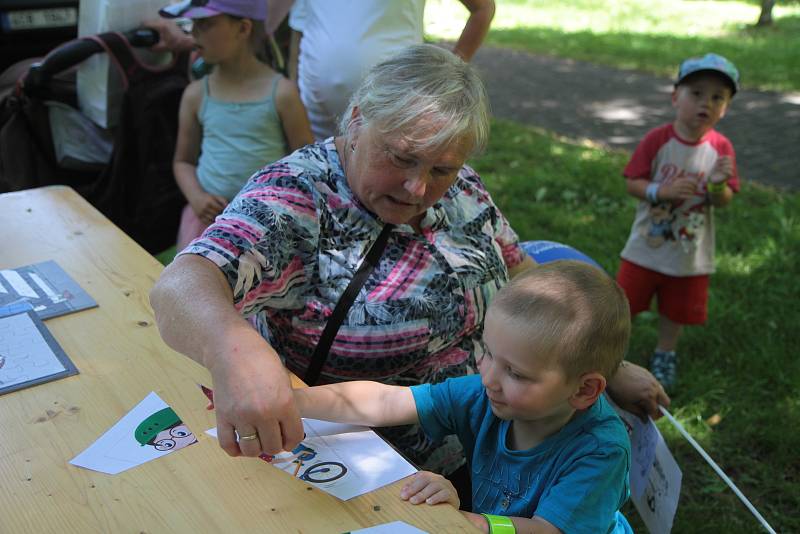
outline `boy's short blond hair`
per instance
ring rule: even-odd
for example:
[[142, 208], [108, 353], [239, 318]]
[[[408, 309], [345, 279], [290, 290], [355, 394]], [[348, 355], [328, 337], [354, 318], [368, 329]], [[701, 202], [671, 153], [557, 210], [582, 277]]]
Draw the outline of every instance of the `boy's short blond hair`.
[[615, 281], [599, 268], [580, 261], [560, 260], [536, 266], [514, 277], [492, 300], [489, 312], [500, 312], [511, 321], [530, 342], [532, 356], [550, 358], [561, 366], [568, 380], [573, 380], [588, 372], [598, 372], [608, 379], [614, 375], [626, 352], [631, 330], [630, 310], [625, 294]]

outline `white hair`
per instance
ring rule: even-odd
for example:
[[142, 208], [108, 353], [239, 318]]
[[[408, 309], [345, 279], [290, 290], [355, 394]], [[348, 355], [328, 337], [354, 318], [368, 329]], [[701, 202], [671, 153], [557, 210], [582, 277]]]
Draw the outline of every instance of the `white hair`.
[[[468, 141], [472, 153], [482, 151], [488, 142], [489, 128], [489, 115], [488, 100], [484, 86], [475, 69], [453, 53], [433, 45], [423, 44], [406, 47], [392, 57], [379, 63], [372, 68], [351, 98], [347, 109], [340, 120], [340, 132], [347, 137], [360, 128], [374, 126], [383, 134], [399, 134], [415, 142], [416, 148], [437, 148], [454, 141]], [[438, 127], [432, 136], [421, 140], [413, 135], [420, 119], [427, 119]], [[353, 111], [357, 107], [360, 116], [354, 120]]]

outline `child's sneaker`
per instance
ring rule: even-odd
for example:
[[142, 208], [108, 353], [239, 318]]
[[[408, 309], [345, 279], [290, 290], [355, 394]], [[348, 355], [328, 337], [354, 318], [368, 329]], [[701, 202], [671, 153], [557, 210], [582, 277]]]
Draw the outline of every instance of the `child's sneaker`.
[[677, 356], [675, 351], [655, 351], [650, 362], [650, 369], [652, 373], [665, 389], [669, 390], [675, 386], [677, 370]]

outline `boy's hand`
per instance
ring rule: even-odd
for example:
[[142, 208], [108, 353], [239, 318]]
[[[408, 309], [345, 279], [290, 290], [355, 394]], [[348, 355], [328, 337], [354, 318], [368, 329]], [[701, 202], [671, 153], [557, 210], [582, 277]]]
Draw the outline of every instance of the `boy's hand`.
[[454, 507], [459, 508], [460, 502], [457, 492], [451, 482], [441, 475], [426, 471], [420, 471], [413, 476], [408, 483], [404, 485], [401, 491], [400, 496], [403, 500], [407, 500], [413, 504], [420, 504], [423, 502], [430, 505], [447, 502], [451, 503]]
[[190, 206], [199, 219], [205, 224], [210, 225], [219, 214], [223, 211], [227, 204], [227, 200], [223, 197], [202, 192], [189, 199]]
[[733, 174], [733, 160], [731, 156], [720, 156], [717, 160], [710, 174], [709, 181], [716, 184], [727, 181]]
[[659, 199], [674, 201], [691, 199], [696, 194], [698, 182], [696, 178], [685, 177], [661, 186], [658, 192]]

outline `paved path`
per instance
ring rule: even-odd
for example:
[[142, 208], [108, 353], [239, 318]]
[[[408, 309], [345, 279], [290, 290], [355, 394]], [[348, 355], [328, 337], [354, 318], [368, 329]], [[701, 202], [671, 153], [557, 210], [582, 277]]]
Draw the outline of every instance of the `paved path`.
[[[672, 80], [634, 71], [625, 71], [583, 62], [536, 55], [502, 48], [482, 47], [473, 60], [485, 78], [494, 116], [540, 127], [571, 138], [587, 138], [610, 147], [632, 150], [649, 129], [674, 119], [674, 112], [670, 102]], [[735, 97], [727, 114], [717, 128], [731, 140], [736, 150], [740, 174], [743, 178], [800, 191], [800, 94], [787, 94], [741, 90]]]

